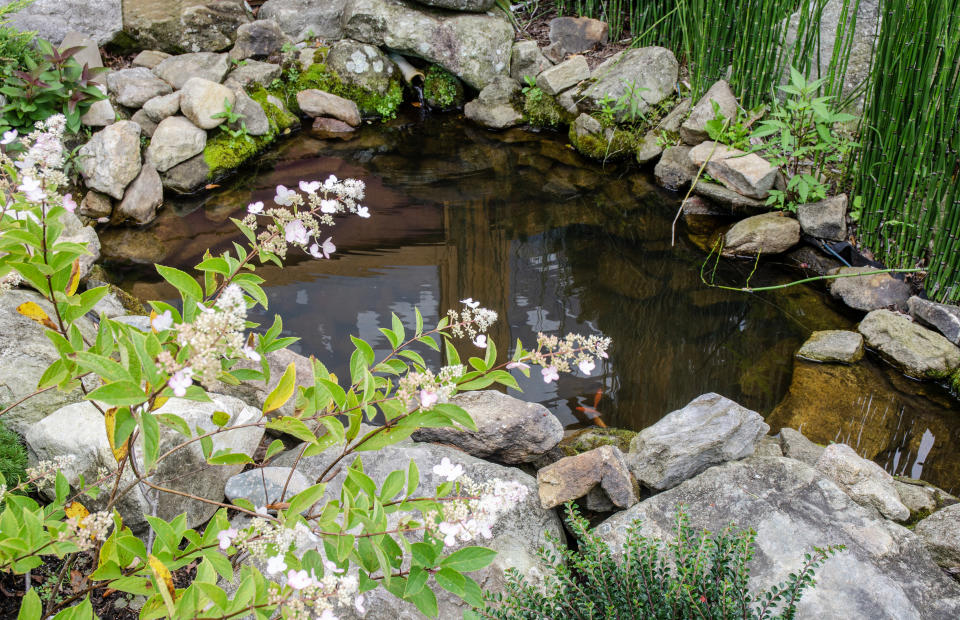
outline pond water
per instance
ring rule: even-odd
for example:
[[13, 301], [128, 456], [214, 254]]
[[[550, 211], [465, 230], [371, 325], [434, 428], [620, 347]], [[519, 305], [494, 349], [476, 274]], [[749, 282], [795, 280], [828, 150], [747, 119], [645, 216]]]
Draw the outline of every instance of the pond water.
[[[293, 349], [316, 356], [342, 377], [348, 374], [349, 334], [357, 334], [382, 352], [389, 346], [377, 328], [388, 324], [393, 311], [412, 329], [415, 305], [431, 323], [469, 296], [502, 316], [490, 335], [504, 354], [518, 338], [532, 344], [538, 331], [596, 333], [614, 339], [610, 358], [590, 376], [566, 375], [552, 385], [519, 376], [525, 399], [542, 402], [570, 429], [597, 423], [640, 430], [705, 392], [718, 392], [766, 415], [772, 427], [794, 426], [818, 442], [845, 441], [892, 472], [927, 479], [948, 489], [960, 489], [960, 419], [955, 399], [941, 387], [909, 381], [877, 361], [867, 361], [851, 368], [794, 362], [793, 354], [813, 329], [850, 328], [855, 322], [817, 289], [801, 286], [753, 295], [710, 288], [700, 279], [707, 230], [679, 225], [676, 245], [671, 245], [671, 226], [681, 197], [656, 187], [649, 172], [588, 162], [567, 146], [563, 135], [516, 130], [498, 134], [470, 126], [454, 115], [422, 119], [410, 117], [362, 129], [349, 141], [318, 140], [304, 133], [287, 140], [256, 165], [209, 194], [172, 200], [149, 229], [107, 231], [103, 238], [105, 257], [126, 276], [125, 287], [143, 298], [169, 298], [172, 294], [147, 265], [158, 261], [187, 269], [199, 262], [204, 251], [220, 252], [240, 237], [228, 217], [240, 217], [248, 202], [272, 198], [276, 184], [295, 186], [299, 180], [354, 177], [366, 181], [371, 219], [343, 218], [331, 232], [338, 249], [330, 261], [294, 256], [283, 270], [265, 266], [260, 273], [268, 280], [269, 311], [253, 319], [268, 323], [276, 312], [284, 317], [284, 333], [302, 338]], [[718, 283], [743, 285], [754, 265], [723, 261], [715, 276]], [[752, 274], [751, 285], [787, 282], [793, 275], [770, 261]], [[460, 351], [473, 354], [465, 341]]]

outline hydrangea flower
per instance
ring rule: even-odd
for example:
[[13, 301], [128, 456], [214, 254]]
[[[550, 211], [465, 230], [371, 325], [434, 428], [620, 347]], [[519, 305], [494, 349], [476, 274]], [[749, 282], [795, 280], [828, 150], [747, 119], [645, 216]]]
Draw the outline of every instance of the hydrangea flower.
[[159, 332], [171, 329], [173, 322], [173, 318], [170, 309], [163, 311], [163, 313], [156, 316], [151, 320], [151, 326], [155, 331]]
[[548, 384], [559, 379], [559, 374], [557, 369], [553, 366], [549, 366], [541, 369], [542, 376], [544, 382]]
[[256, 215], [262, 213], [264, 208], [264, 204], [261, 200], [253, 203], [248, 204], [247, 211], [251, 214]]
[[464, 474], [464, 469], [462, 465], [452, 463], [448, 457], [443, 457], [440, 464], [435, 465], [433, 468], [433, 472], [438, 475], [445, 478], [448, 482], [452, 482]]
[[219, 548], [222, 550], [227, 550], [231, 545], [233, 540], [239, 533], [237, 529], [233, 528], [228, 528], [217, 533], [217, 537], [219, 542]]
[[287, 570], [287, 566], [282, 555], [277, 555], [269, 558], [267, 562], [266, 570], [269, 575], [274, 575]]

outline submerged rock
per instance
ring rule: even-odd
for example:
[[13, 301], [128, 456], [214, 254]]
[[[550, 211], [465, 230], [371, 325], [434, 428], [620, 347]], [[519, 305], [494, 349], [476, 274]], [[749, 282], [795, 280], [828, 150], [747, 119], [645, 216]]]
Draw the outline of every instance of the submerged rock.
[[546, 509], [554, 508], [566, 502], [585, 497], [587, 509], [599, 512], [606, 512], [618, 509], [626, 509], [638, 502], [638, 489], [623, 454], [617, 447], [607, 445], [577, 455], [564, 458], [539, 470], [537, 474], [538, 490], [541, 506]]
[[835, 362], [854, 363], [863, 358], [863, 337], [859, 333], [843, 330], [827, 330], [814, 332], [798, 351], [797, 356], [816, 362]]
[[938, 330], [944, 337], [954, 344], [960, 345], [960, 306], [936, 303], [913, 295], [906, 301], [910, 314], [922, 324], [931, 326]]
[[821, 454], [816, 464], [816, 469], [829, 477], [856, 502], [866, 507], [876, 509], [883, 517], [902, 522], [909, 519], [910, 511], [901, 501], [892, 476], [875, 463], [862, 458], [847, 445], [841, 443], [828, 445]]
[[748, 254], [776, 254], [784, 252], [798, 243], [800, 236], [800, 227], [798, 222], [794, 219], [777, 212], [773, 212], [750, 217], [738, 222], [726, 233], [723, 251], [725, 255]]
[[870, 312], [861, 322], [858, 329], [870, 347], [876, 350], [883, 358], [913, 377], [932, 379], [944, 378], [960, 368], [960, 349], [941, 335], [914, 323], [904, 316], [890, 311], [881, 309]]
[[679, 135], [687, 145], [695, 146], [709, 139], [709, 135], [706, 129], [706, 124], [715, 118], [714, 103], [719, 106], [719, 112], [727, 119], [735, 120], [738, 109], [738, 103], [727, 81], [721, 80], [711, 86], [708, 90], [692, 109], [689, 116], [678, 128]]
[[[871, 267], [842, 267], [831, 273], [847, 276], [833, 279], [829, 285], [829, 290], [833, 296], [840, 299], [849, 307], [867, 312], [883, 308], [889, 308], [901, 311], [907, 311], [907, 301], [911, 294], [911, 287], [905, 282], [893, 277], [889, 273], [881, 272]], [[862, 275], [846, 275], [847, 274], [864, 274]]]

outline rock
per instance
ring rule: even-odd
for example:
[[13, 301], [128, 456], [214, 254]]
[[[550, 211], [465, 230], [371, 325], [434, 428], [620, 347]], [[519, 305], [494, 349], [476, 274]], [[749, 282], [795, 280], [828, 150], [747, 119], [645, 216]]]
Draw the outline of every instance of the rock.
[[801, 245], [783, 255], [783, 260], [790, 266], [800, 270], [808, 275], [814, 275], [823, 276], [828, 274], [832, 270], [837, 269], [843, 265], [839, 260], [829, 255], [823, 253], [813, 246], [805, 245]]
[[228, 72], [230, 65], [228, 55], [205, 52], [199, 52], [172, 56], [154, 67], [153, 72], [163, 80], [178, 90], [182, 89], [189, 80], [196, 77], [218, 83], [222, 81]]
[[574, 86], [584, 80], [589, 79], [590, 75], [590, 69], [585, 57], [577, 55], [545, 70], [536, 77], [536, 85], [546, 94], [553, 96]]
[[121, 201], [114, 212], [113, 222], [117, 223], [129, 220], [139, 225], [147, 224], [155, 219], [157, 210], [163, 203], [163, 189], [160, 177], [155, 168], [147, 162], [141, 168], [139, 175], [127, 188]]
[[78, 271], [81, 281], [89, 274], [95, 262], [100, 259], [101, 247], [98, 235], [92, 226], [85, 226], [78, 216], [72, 213], [66, 213], [59, 218], [63, 228], [59, 241], [85, 244], [88, 252], [80, 256], [78, 260]]
[[562, 62], [565, 58], [562, 46], [560, 42], [556, 42], [550, 44], [543, 48], [543, 54], [550, 62], [554, 64]]
[[828, 544], [844, 544], [847, 549], [830, 558], [816, 572], [816, 587], [806, 590], [798, 604], [797, 618], [954, 618], [960, 611], [960, 588], [934, 566], [920, 538], [905, 528], [876, 516], [875, 512], [858, 505], [833, 482], [809, 466], [791, 459], [755, 457], [714, 467], [675, 488], [659, 494], [607, 519], [593, 530], [620, 556], [629, 526], [639, 520], [639, 534], [649, 538], [672, 541], [676, 510], [682, 506], [694, 531], [720, 532], [732, 522], [739, 529], [752, 528], [756, 533], [754, 557], [748, 565], [752, 593], [782, 582], [802, 565], [804, 554]]
[[663, 153], [663, 148], [658, 144], [657, 137], [654, 131], [648, 131], [640, 142], [636, 150], [636, 159], [637, 163], [642, 165], [650, 162], [659, 157]]
[[414, 0], [420, 4], [433, 7], [455, 11], [472, 12], [485, 12], [491, 9], [495, 0]]
[[885, 272], [877, 273], [877, 269], [870, 267], [841, 267], [830, 275], [865, 274], [861, 276], [851, 276], [833, 279], [829, 286], [829, 290], [834, 297], [840, 299], [849, 307], [867, 312], [882, 308], [890, 308], [902, 311], [907, 311], [907, 302], [911, 294], [911, 287], [905, 282], [895, 278]]
[[[86, 66], [92, 69], [104, 67], [98, 44], [94, 39], [82, 33], [75, 31], [71, 31], [66, 33], [63, 39], [59, 45], [59, 50], [61, 53], [66, 50], [75, 47], [82, 48], [72, 56], [81, 67]], [[105, 85], [105, 76], [102, 72], [101, 74], [93, 77], [91, 81], [101, 85]]]
[[830, 478], [856, 502], [866, 507], [875, 509], [886, 518], [902, 522], [909, 519], [910, 511], [901, 501], [893, 482], [893, 477], [878, 465], [859, 456], [848, 445], [840, 443], [827, 446], [817, 461], [816, 469]]
[[336, 138], [347, 139], [351, 137], [356, 130], [348, 124], [333, 118], [321, 118], [314, 119], [310, 132], [312, 136], [322, 139], [331, 139]]
[[683, 99], [659, 122], [655, 129], [664, 132], [678, 134], [681, 126], [691, 109], [692, 103], [691, 99]]
[[234, 46], [229, 53], [230, 58], [237, 61], [252, 58], [262, 58], [281, 50], [284, 43], [288, 41], [287, 37], [275, 21], [267, 19], [260, 19], [249, 23], [241, 25], [237, 30]]
[[865, 339], [868, 346], [876, 351], [886, 360], [910, 376], [929, 379], [940, 379], [948, 376], [960, 367], [960, 348], [939, 334], [914, 323], [904, 316], [888, 310], [872, 310], [859, 324], [858, 329]]
[[[617, 447], [606, 445], [575, 456], [567, 457], [537, 471], [538, 492], [541, 505], [545, 510], [582, 497], [587, 497], [588, 509], [600, 512], [615, 509], [626, 509], [638, 502], [638, 491], [637, 486], [631, 475], [623, 454]], [[593, 507], [589, 505], [594, 496], [590, 493], [599, 487], [599, 501], [594, 500]]]
[[923, 540], [937, 564], [945, 569], [951, 569], [955, 574], [960, 566], [960, 538], [958, 534], [960, 530], [960, 504], [954, 504], [938, 511], [919, 522], [914, 530]]
[[920, 480], [895, 476], [894, 483], [901, 501], [910, 511], [910, 517], [911, 521], [919, 520], [928, 516], [940, 508], [958, 503], [957, 498], [934, 486]]
[[804, 232], [814, 237], [836, 241], [845, 241], [847, 229], [846, 224], [847, 197], [844, 193], [816, 203], [798, 205], [797, 212], [797, 217]]
[[252, 136], [260, 136], [265, 135], [271, 131], [269, 120], [264, 110], [261, 105], [247, 95], [243, 89], [239, 88], [234, 91], [235, 95], [235, 102], [233, 106], [233, 112], [243, 116], [239, 121], [231, 125], [231, 129], [236, 130], [245, 125], [248, 134]]
[[519, 84], [508, 77], [501, 77], [496, 79], [481, 91], [477, 99], [466, 103], [464, 107], [464, 113], [465, 117], [485, 127], [496, 129], [502, 129], [515, 126], [522, 122], [524, 116], [515, 108], [514, 101], [520, 90]]
[[[629, 49], [614, 56], [594, 70], [592, 76], [597, 80], [582, 93], [586, 103], [594, 109], [600, 109], [602, 101], [606, 98], [616, 101], [623, 101], [630, 110], [636, 109], [638, 113], [645, 113], [650, 106], [658, 104], [673, 93], [678, 79], [679, 65], [673, 53], [663, 47], [649, 47]], [[618, 121], [626, 117], [626, 109], [620, 113]]]
[[346, 0], [326, 0], [320, 3], [313, 0], [268, 0], [260, 8], [257, 18], [274, 20], [283, 32], [296, 41], [302, 41], [312, 36], [326, 40], [334, 40], [342, 38], [341, 18]]
[[313, 117], [327, 116], [335, 118], [355, 127], [360, 123], [361, 119], [357, 105], [353, 101], [316, 89], [309, 89], [296, 93], [297, 102], [302, 112], [308, 116]]
[[205, 131], [199, 128], [183, 116], [174, 116], [163, 120], [158, 126], [145, 155], [145, 160], [149, 162], [160, 172], [164, 172], [202, 152], [206, 144], [207, 135]]
[[558, 44], [560, 53], [564, 55], [575, 54], [593, 49], [604, 45], [608, 42], [609, 28], [608, 24], [602, 21], [585, 17], [568, 17], [553, 18], [549, 24], [549, 39], [552, 44]]
[[237, 67], [230, 72], [224, 81], [224, 85], [232, 89], [242, 88], [247, 89], [255, 85], [268, 86], [275, 80], [279, 78], [282, 72], [280, 65], [252, 60], [247, 60], [245, 64]]
[[[238, 398], [255, 408], [262, 409], [268, 395], [278, 384], [286, 369], [290, 364], [294, 364], [295, 371], [296, 385], [310, 386], [314, 381], [313, 367], [309, 358], [288, 349], [281, 349], [271, 352], [266, 355], [270, 370], [270, 380], [266, 384], [262, 381], [256, 380], [243, 381], [238, 385], [231, 385], [221, 384], [216, 386], [216, 391]], [[291, 399], [270, 416], [293, 416], [295, 412], [295, 399]], [[261, 363], [248, 360], [242, 360], [233, 368], [261, 371]]]
[[238, 27], [251, 20], [243, 0], [123, 0], [124, 30], [143, 47], [178, 53], [187, 52], [215, 52], [228, 49], [232, 44]]
[[96, 220], [102, 217], [109, 217], [112, 213], [113, 206], [110, 197], [93, 190], [87, 192], [79, 206], [78, 213], [83, 216]]
[[458, 394], [450, 402], [465, 409], [477, 425], [477, 431], [458, 430], [451, 428], [421, 428], [411, 436], [417, 441], [455, 445], [475, 457], [489, 459], [507, 464], [517, 464], [531, 462], [558, 444], [563, 437], [563, 427], [557, 418], [542, 405], [523, 401], [499, 392], [488, 390]]
[[760, 200], [767, 198], [777, 179], [778, 169], [755, 153], [747, 153], [710, 141], [706, 141], [691, 149], [689, 156], [693, 164], [698, 168], [706, 162], [706, 172], [728, 188], [746, 197]]
[[603, 128], [600, 122], [593, 117], [587, 114], [581, 114], [574, 120], [573, 127], [574, 134], [579, 138], [590, 136], [600, 136], [603, 132]]
[[764, 435], [757, 444], [754, 451], [754, 456], [761, 457], [779, 457], [783, 456], [783, 452], [779, 440], [775, 437], [768, 435]]
[[[16, 311], [17, 307], [24, 303], [31, 302], [39, 304], [48, 316], [54, 316], [54, 309], [35, 292], [22, 289], [13, 289], [0, 296], [0, 358], [3, 362], [0, 366], [0, 409], [4, 409], [35, 391], [40, 380], [47, 368], [61, 357], [46, 335], [44, 327]], [[50, 390], [33, 397], [3, 415], [3, 423], [9, 429], [22, 435], [26, 432], [28, 427], [64, 405], [82, 400], [84, 396], [79, 388], [68, 392]], [[75, 323], [87, 338], [95, 338], [96, 328], [90, 320], [84, 317]], [[94, 389], [100, 382], [91, 376], [84, 379], [84, 386], [89, 390]]]
[[[731, 214], [739, 216], [760, 214], [769, 212], [769, 207], [762, 201], [746, 197], [721, 185], [707, 182], [701, 179], [696, 182], [693, 192], [697, 195], [707, 199], [723, 208]], [[691, 178], [697, 174], [699, 167], [693, 167]]]
[[148, 333], [152, 328], [150, 316], [135, 315], [116, 316], [114, 320], [134, 327], [143, 332]]
[[535, 79], [541, 72], [552, 66], [551, 62], [544, 56], [535, 40], [524, 40], [515, 42], [512, 48], [510, 68], [510, 77], [519, 83], [525, 83], [525, 78]]
[[913, 295], [907, 301], [907, 306], [911, 315], [922, 324], [933, 327], [954, 344], [960, 344], [960, 306], [936, 303]]
[[813, 361], [822, 362], [835, 362], [854, 363], [863, 358], [863, 338], [861, 334], [854, 332], [842, 330], [827, 330], [813, 332], [797, 353], [797, 356]]
[[87, 111], [81, 118], [81, 122], [84, 126], [91, 127], [103, 127], [111, 124], [116, 121], [117, 116], [113, 106], [109, 99], [103, 99], [93, 103]]
[[154, 123], [159, 123], [169, 117], [176, 115], [180, 109], [180, 103], [181, 91], [177, 91], [172, 93], [152, 98], [143, 104], [142, 110]]
[[780, 445], [784, 456], [798, 460], [814, 467], [826, 448], [816, 444], [808, 439], [801, 433], [791, 428], [784, 427], [780, 431]]
[[150, 69], [152, 69], [171, 56], [169, 53], [156, 50], [143, 50], [136, 55], [131, 63], [133, 67], [144, 67]]
[[569, 116], [569, 118], [576, 118], [580, 113], [578, 98], [574, 89], [569, 89], [556, 97], [556, 102]]
[[800, 234], [800, 225], [795, 219], [784, 216], [780, 213], [775, 212], [753, 216], [736, 223], [725, 235], [724, 255], [763, 254], [778, 254], [791, 248], [799, 242]]
[[760, 415], [718, 394], [709, 393], [695, 399], [682, 409], [669, 413], [655, 424], [641, 431], [632, 440], [627, 458], [631, 471], [642, 485], [655, 490], [664, 490], [675, 486], [714, 465], [752, 455], [756, 443], [770, 430]]
[[599, 427], [590, 427], [567, 434], [555, 447], [533, 462], [533, 466], [540, 469], [565, 457], [574, 456], [602, 446], [616, 446], [621, 452], [626, 453], [629, 449], [630, 442], [637, 433], [626, 429]]
[[188, 80], [183, 86], [181, 91], [180, 107], [184, 116], [200, 129], [211, 129], [225, 122], [226, 118], [214, 116], [224, 112], [228, 106], [232, 107], [236, 101], [236, 95], [232, 90], [218, 83], [203, 78], [195, 77]]
[[141, 166], [140, 149], [140, 128], [136, 123], [129, 121], [119, 121], [97, 132], [79, 151], [79, 162], [80, 171], [88, 188], [103, 192], [118, 200], [122, 198], [125, 187], [139, 174]]
[[714, 102], [719, 106], [719, 110], [726, 119], [736, 119], [738, 104], [735, 96], [726, 80], [720, 80], [714, 83], [693, 108], [689, 116], [679, 127], [679, 133], [684, 142], [692, 146], [695, 146], [710, 139], [706, 129], [707, 122], [712, 120], [717, 116], [713, 106]]
[[699, 169], [691, 163], [689, 157], [690, 146], [676, 146], [665, 149], [654, 170], [654, 174], [659, 184], [668, 189], [675, 191], [680, 191], [689, 185]]
[[275, 467], [269, 466], [250, 470], [235, 475], [228, 480], [225, 487], [225, 496], [232, 502], [239, 498], [247, 499], [258, 507], [278, 502], [282, 499], [288, 501], [292, 497], [312, 486], [313, 482], [299, 472], [288, 467]]
[[117, 102], [121, 105], [132, 108], [140, 108], [149, 100], [155, 97], [172, 93], [170, 85], [160, 79], [149, 69], [142, 67], [136, 67], [107, 73], [107, 85]]
[[[14, 13], [3, 16], [5, 21], [9, 20], [9, 25], [21, 31], [35, 31], [37, 37], [48, 41], [59, 46], [69, 33], [75, 31], [84, 33], [93, 39], [97, 45], [105, 45], [117, 39], [123, 29], [122, 17], [120, 3], [115, 0], [37, 0], [27, 4]], [[12, 0], [5, 0], [0, 4], [7, 5]]]
[[336, 74], [344, 85], [355, 87], [381, 98], [389, 95], [392, 88], [400, 87], [402, 77], [396, 64], [381, 50], [373, 46], [349, 40], [341, 40], [332, 45], [326, 56], [326, 65], [328, 70]]
[[130, 118], [130, 121], [136, 123], [140, 128], [142, 135], [151, 139], [158, 125], [155, 121], [152, 120], [146, 112], [141, 109], [135, 112]]
[[508, 20], [501, 14], [440, 13], [426, 9], [422, 10], [391, 0], [348, 0], [344, 8], [342, 22], [344, 33], [347, 37], [379, 47], [386, 47], [399, 53], [419, 57], [442, 67], [475, 89], [481, 90], [496, 77], [508, 74], [514, 31]]
[[170, 168], [161, 175], [164, 187], [178, 193], [187, 194], [192, 193], [202, 188], [209, 181], [210, 169], [202, 153]]

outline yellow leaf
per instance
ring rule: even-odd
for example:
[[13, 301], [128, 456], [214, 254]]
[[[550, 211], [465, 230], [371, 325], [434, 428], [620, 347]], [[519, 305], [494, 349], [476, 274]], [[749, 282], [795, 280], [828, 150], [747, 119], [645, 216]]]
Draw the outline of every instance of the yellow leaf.
[[72, 518], [76, 517], [80, 528], [83, 528], [83, 520], [89, 515], [89, 511], [80, 503], [75, 501], [68, 504], [65, 508], [65, 513], [68, 518]]
[[48, 328], [55, 330], [58, 328], [57, 327], [42, 308], [36, 302], [26, 302], [17, 307], [17, 312], [26, 317]]
[[263, 407], [263, 413], [266, 414], [282, 407], [293, 396], [296, 385], [296, 370], [295, 365], [292, 361], [286, 369], [283, 375], [276, 386], [265, 399]]
[[72, 296], [76, 293], [80, 280], [80, 259], [76, 258], [72, 265], [71, 274], [65, 291], [68, 296]]
[[175, 588], [173, 582], [172, 576], [168, 568], [157, 558], [151, 554], [148, 557], [148, 562], [157, 582], [158, 588], [172, 619], [174, 611]]
[[112, 451], [118, 463], [127, 456], [128, 448], [128, 442], [125, 440], [119, 448], [115, 446], [115, 429], [117, 408], [115, 407], [107, 410], [104, 417], [107, 437]]
[[163, 396], [159, 396], [154, 400], [154, 404], [151, 410], [155, 411], [161, 408], [169, 399], [169, 397]]

